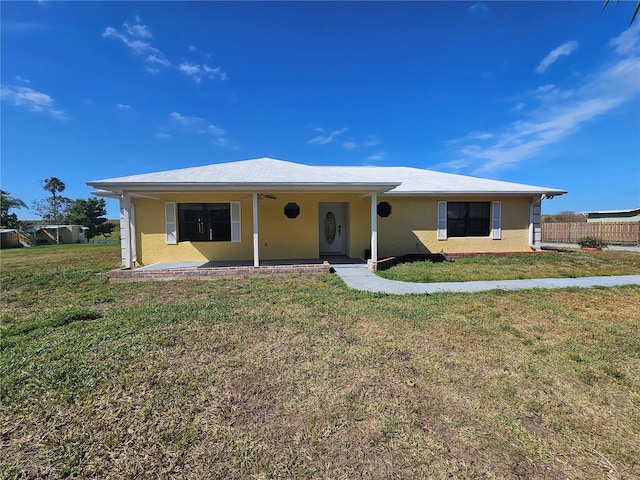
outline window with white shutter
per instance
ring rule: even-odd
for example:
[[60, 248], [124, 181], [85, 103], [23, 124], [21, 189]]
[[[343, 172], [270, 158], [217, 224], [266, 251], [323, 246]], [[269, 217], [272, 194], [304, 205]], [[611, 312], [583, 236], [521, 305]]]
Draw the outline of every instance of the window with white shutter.
[[166, 244], [177, 244], [176, 223], [176, 206], [175, 202], [165, 202], [165, 214], [166, 236]]
[[494, 201], [492, 211], [492, 239], [497, 240], [501, 239], [501, 201]]
[[438, 201], [438, 213], [437, 240], [447, 240], [447, 201]]

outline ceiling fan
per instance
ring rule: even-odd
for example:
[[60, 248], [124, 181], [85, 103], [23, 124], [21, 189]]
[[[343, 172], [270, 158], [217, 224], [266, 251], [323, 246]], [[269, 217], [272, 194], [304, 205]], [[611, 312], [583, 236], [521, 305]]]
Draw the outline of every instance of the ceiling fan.
[[259, 193], [257, 194], [258, 200], [269, 199], [277, 199], [277, 196], [276, 196], [272, 194], [267, 194]]
[[[276, 196], [272, 194], [257, 193], [257, 197], [258, 201], [262, 201], [265, 199], [270, 199], [272, 200], [277, 199], [277, 196]], [[250, 198], [253, 196], [251, 195], [246, 196]]]

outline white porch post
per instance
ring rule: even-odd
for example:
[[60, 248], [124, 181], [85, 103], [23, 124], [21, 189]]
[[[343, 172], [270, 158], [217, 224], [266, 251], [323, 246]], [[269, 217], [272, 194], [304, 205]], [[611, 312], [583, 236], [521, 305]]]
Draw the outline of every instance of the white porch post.
[[373, 270], [377, 269], [378, 254], [377, 225], [377, 193], [373, 192], [371, 196], [371, 253], [370, 266]]
[[130, 205], [129, 194], [123, 193], [120, 198], [120, 222], [121, 250], [122, 266], [126, 268], [132, 268], [131, 239]]
[[258, 197], [257, 193], [252, 193], [253, 213], [253, 253], [254, 267], [259, 267], [259, 249], [258, 226]]
[[544, 196], [534, 197], [530, 207], [529, 241], [529, 246], [535, 250], [541, 250], [541, 236], [541, 203]]

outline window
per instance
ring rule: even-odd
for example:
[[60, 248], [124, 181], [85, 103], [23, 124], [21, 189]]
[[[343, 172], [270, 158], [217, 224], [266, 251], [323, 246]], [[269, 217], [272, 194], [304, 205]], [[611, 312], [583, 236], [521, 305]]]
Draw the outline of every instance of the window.
[[490, 217], [490, 202], [447, 202], [447, 215], [446, 219], [447, 223], [447, 237], [487, 236], [489, 235], [491, 228]]
[[232, 240], [232, 208], [230, 203], [187, 203], [178, 205], [178, 219], [179, 241], [212, 241], [223, 242]]
[[384, 201], [377, 204], [377, 212], [378, 216], [385, 218], [388, 217], [391, 213], [391, 206], [388, 202]]
[[285, 216], [291, 219], [297, 218], [299, 216], [300, 212], [300, 207], [295, 203], [287, 203], [284, 208], [284, 212]]

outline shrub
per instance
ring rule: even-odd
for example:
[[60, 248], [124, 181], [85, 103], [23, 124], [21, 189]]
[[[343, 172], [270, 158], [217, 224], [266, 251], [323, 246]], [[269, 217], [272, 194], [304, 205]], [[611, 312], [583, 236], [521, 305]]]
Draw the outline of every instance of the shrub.
[[579, 239], [577, 243], [578, 243], [580, 247], [585, 248], [602, 248], [608, 246], [605, 242], [599, 238], [595, 237], [586, 237]]

